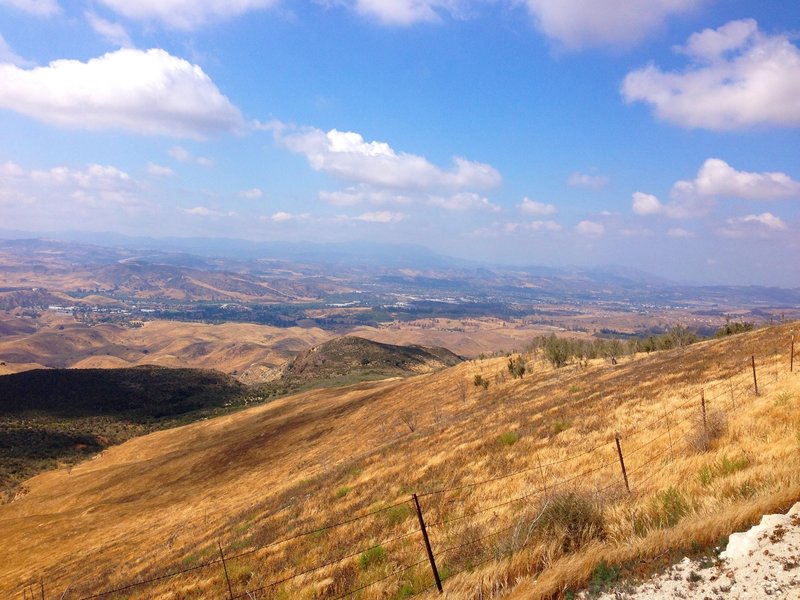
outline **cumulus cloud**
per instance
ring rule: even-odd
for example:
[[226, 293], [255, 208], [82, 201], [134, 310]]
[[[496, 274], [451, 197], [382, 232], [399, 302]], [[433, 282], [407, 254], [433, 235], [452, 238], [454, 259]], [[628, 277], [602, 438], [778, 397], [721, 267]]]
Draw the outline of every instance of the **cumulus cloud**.
[[239, 196], [246, 199], [255, 200], [259, 199], [263, 197], [263, 191], [259, 188], [250, 188], [252, 189], [243, 190], [239, 192]]
[[677, 182], [672, 188], [670, 202], [663, 203], [654, 195], [638, 192], [634, 192], [633, 196], [632, 209], [635, 214], [642, 216], [662, 215], [674, 219], [688, 219], [707, 215], [714, 203], [713, 199], [698, 195], [683, 185], [689, 182]]
[[154, 176], [162, 177], [173, 176], [175, 173], [171, 168], [161, 165], [156, 164], [151, 162], [147, 166], [147, 173]]
[[100, 0], [100, 2], [118, 14], [132, 20], [150, 22], [156, 22], [168, 28], [187, 31], [196, 29], [210, 23], [235, 17], [250, 11], [267, 8], [277, 4], [277, 0], [140, 0], [133, 1], [127, 0]]
[[634, 192], [632, 196], [633, 201], [632, 205], [632, 209], [635, 214], [644, 216], [660, 214], [666, 210], [664, 206], [656, 196], [640, 192]]
[[343, 190], [333, 191], [324, 190], [319, 192], [319, 196], [320, 200], [336, 206], [354, 206], [365, 203], [377, 205], [396, 204], [407, 204], [413, 201], [412, 197], [393, 190], [386, 190], [374, 189], [369, 186], [351, 186]]
[[637, 192], [632, 195], [632, 209], [635, 214], [642, 216], [661, 215], [677, 219], [684, 219], [702, 216], [708, 213], [717, 199], [732, 198], [747, 200], [775, 200], [791, 198], [800, 198], [800, 183], [783, 172], [750, 172], [737, 170], [721, 159], [711, 158], [706, 160], [693, 180], [679, 180], [672, 186], [669, 202], [663, 203], [654, 195]]
[[121, 25], [117, 23], [113, 23], [99, 16], [95, 12], [88, 11], [84, 14], [88, 23], [95, 32], [108, 42], [113, 45], [125, 48], [131, 48], [133, 44], [125, 28]]
[[691, 182], [682, 182], [685, 188], [691, 187], [693, 191], [701, 195], [738, 198], [750, 200], [773, 200], [787, 198], [800, 198], [800, 182], [794, 180], [784, 172], [756, 172], [738, 171], [722, 160], [717, 158], [709, 158], [702, 165], [695, 180]]
[[56, 0], [0, 0], [0, 5], [9, 6], [37, 17], [48, 17], [60, 14], [61, 8]]
[[198, 206], [186, 209], [182, 209], [182, 212], [193, 216], [217, 218], [222, 217], [234, 217], [239, 215], [235, 212], [231, 211], [221, 211], [202, 206]]
[[556, 206], [552, 204], [548, 204], [533, 200], [531, 200], [526, 196], [519, 205], [517, 205], [520, 211], [524, 214], [534, 216], [546, 216], [555, 214], [559, 211]]
[[122, 223], [129, 222], [131, 216], [142, 215], [151, 211], [153, 207], [140, 184], [125, 172], [111, 165], [90, 164], [83, 168], [59, 166], [48, 169], [27, 169], [11, 161], [0, 165], [0, 205], [5, 219], [19, 227], [41, 229], [70, 227], [79, 228], [106, 226], [115, 219]]
[[366, 212], [355, 217], [353, 217], [354, 220], [375, 223], [387, 223], [400, 221], [405, 218], [404, 214], [399, 212], [385, 211], [375, 211], [371, 212]]
[[758, 214], [752, 214], [742, 217], [736, 217], [727, 219], [726, 226], [719, 231], [719, 234], [725, 237], [769, 237], [777, 233], [783, 232], [789, 230], [786, 224], [783, 220], [769, 212]]
[[24, 69], [8, 64], [0, 65], [0, 108], [5, 108], [51, 124], [76, 129], [99, 130], [122, 130], [137, 133], [196, 138], [238, 130], [243, 122], [240, 113], [220, 91], [200, 67], [160, 49], [146, 50], [122, 49], [85, 62], [73, 60], [57, 60], [44, 67]]
[[537, 28], [549, 37], [556, 40], [567, 49], [575, 50], [589, 46], [627, 46], [639, 42], [660, 25], [671, 15], [687, 12], [701, 5], [707, 0], [593, 0], [589, 2], [582, 0], [526, 0], [527, 8], [534, 18]]
[[575, 230], [578, 234], [591, 237], [596, 237], [604, 235], [605, 231], [605, 228], [603, 224], [587, 220], [583, 220], [576, 225]]
[[557, 222], [552, 220], [536, 220], [522, 226], [528, 230], [537, 232], [540, 231], [557, 232], [563, 229], [561, 225]]
[[452, 211], [461, 211], [486, 210], [496, 212], [500, 210], [498, 206], [492, 203], [486, 198], [478, 194], [471, 192], [461, 192], [447, 197], [437, 196], [430, 197], [429, 202], [430, 205], [446, 209]]
[[572, 187], [578, 187], [596, 190], [604, 188], [608, 185], [610, 180], [607, 176], [599, 175], [594, 175], [577, 172], [573, 172], [567, 180], [568, 185]]
[[677, 47], [676, 51], [689, 57], [691, 64], [684, 71], [666, 72], [652, 64], [627, 74], [620, 91], [628, 103], [640, 101], [650, 104], [659, 118], [685, 127], [718, 130], [731, 130], [759, 125], [782, 126], [800, 126], [800, 51], [787, 35], [768, 35], [760, 31], [755, 20], [747, 19], [730, 22], [717, 29], [708, 29], [692, 35], [685, 46]]
[[459, 157], [454, 157], [452, 167], [444, 169], [432, 164], [424, 157], [394, 150], [385, 142], [374, 141], [368, 142], [357, 132], [345, 132], [334, 129], [327, 132], [313, 128], [296, 128], [276, 121], [262, 127], [272, 130], [277, 143], [293, 152], [304, 154], [313, 170], [326, 172], [341, 180], [385, 188], [405, 190], [429, 190], [443, 188], [489, 188], [499, 185], [502, 179], [497, 170], [487, 164], [472, 161]]

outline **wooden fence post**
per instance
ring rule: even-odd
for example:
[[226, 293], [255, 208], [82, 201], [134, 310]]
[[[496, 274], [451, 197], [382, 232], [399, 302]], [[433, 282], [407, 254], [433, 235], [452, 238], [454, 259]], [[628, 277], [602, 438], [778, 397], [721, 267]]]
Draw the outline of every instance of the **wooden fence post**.
[[790, 372], [793, 372], [793, 368], [794, 348], [794, 334], [793, 330], [791, 336], [790, 357]]
[[706, 410], [706, 406], [704, 394], [704, 390], [701, 390], [701, 405], [703, 424], [704, 430], [704, 434], [708, 437], [707, 415]]
[[755, 395], [758, 396], [759, 394], [757, 380], [756, 371], [756, 367], [754, 355], [751, 355], [752, 372], [753, 372], [754, 385]]
[[627, 492], [630, 493], [630, 488], [623, 456], [620, 440], [618, 433], [616, 433], [615, 438], [616, 446], [621, 467], [625, 485]]
[[218, 546], [221, 559], [224, 571], [226, 581], [229, 592], [229, 598], [232, 600], [234, 596], [233, 595], [232, 589], [228, 573], [225, 559], [224, 554], [219, 541], [218, 542]]
[[440, 594], [443, 593], [443, 588], [430, 543], [420, 505], [416, 493], [412, 494], [412, 496], [415, 506], [428, 557], [433, 574], [436, 586]]

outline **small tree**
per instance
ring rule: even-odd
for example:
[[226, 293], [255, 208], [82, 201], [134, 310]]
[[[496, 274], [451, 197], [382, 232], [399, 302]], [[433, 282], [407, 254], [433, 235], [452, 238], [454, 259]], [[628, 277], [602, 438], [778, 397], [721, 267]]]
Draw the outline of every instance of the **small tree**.
[[526, 367], [524, 358], [520, 355], [509, 358], [508, 365], [508, 370], [513, 378], [522, 378], [526, 371]]
[[488, 379], [483, 378], [482, 374], [476, 374], [474, 377], [473, 382], [476, 387], [483, 387], [484, 390], [488, 389], [490, 383]]

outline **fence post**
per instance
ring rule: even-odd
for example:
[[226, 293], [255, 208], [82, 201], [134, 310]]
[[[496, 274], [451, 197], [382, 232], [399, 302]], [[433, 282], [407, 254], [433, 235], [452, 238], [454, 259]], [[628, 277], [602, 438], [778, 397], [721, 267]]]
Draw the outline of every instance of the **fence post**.
[[790, 372], [793, 372], [793, 368], [794, 348], [794, 333], [792, 330], [791, 336], [790, 357]]
[[440, 594], [443, 593], [443, 589], [442, 584], [431, 547], [424, 520], [416, 492], [412, 496], [415, 506], [428, 557], [433, 574], [436, 586]]
[[707, 417], [705, 399], [704, 394], [704, 390], [701, 389], [701, 402], [702, 416], [705, 436], [708, 437]]
[[40, 586], [41, 596], [41, 600], [45, 600], [45, 594], [43, 580], [44, 579], [40, 578]]
[[229, 598], [232, 600], [234, 596], [233, 595], [232, 589], [228, 574], [227, 569], [226, 563], [224, 555], [220, 542], [218, 540], [218, 546], [221, 559], [224, 571], [226, 581], [229, 592]]
[[615, 438], [616, 446], [621, 467], [625, 485], [627, 492], [630, 493], [630, 489], [627, 474], [620, 442], [620, 438], [617, 432]]
[[751, 355], [752, 372], [753, 372], [754, 385], [755, 395], [757, 396], [759, 395], [757, 382], [756, 369], [754, 355]]

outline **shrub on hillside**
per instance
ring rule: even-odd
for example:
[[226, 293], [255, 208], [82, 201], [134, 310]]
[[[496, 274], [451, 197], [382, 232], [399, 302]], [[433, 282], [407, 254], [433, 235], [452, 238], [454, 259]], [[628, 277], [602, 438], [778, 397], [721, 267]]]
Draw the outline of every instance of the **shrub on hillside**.
[[554, 494], [548, 498], [537, 523], [537, 530], [545, 541], [557, 540], [563, 552], [574, 552], [593, 539], [605, 539], [604, 519], [602, 509], [595, 499], [587, 495], [572, 491]]

